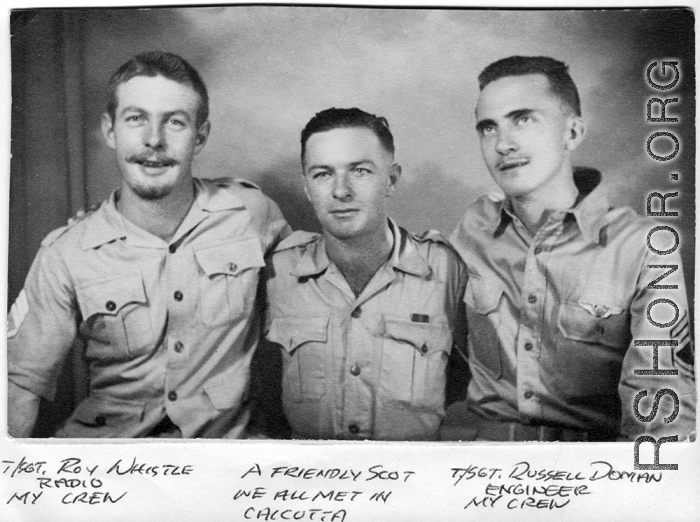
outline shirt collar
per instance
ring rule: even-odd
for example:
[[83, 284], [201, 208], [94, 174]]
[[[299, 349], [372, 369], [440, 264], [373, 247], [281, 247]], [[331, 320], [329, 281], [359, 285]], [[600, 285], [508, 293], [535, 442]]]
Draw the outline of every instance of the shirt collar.
[[[385, 266], [399, 270], [420, 277], [425, 277], [431, 274], [431, 270], [428, 264], [419, 253], [413, 240], [405, 230], [398, 226], [393, 219], [388, 218], [389, 227], [394, 239], [391, 254]], [[291, 274], [298, 277], [309, 277], [322, 273], [330, 266], [331, 262], [327, 255], [323, 236], [319, 236], [318, 240], [309, 243], [301, 247], [300, 257]]]
[[394, 243], [388, 265], [393, 268], [423, 278], [431, 274], [431, 269], [427, 262], [419, 253], [415, 243], [406, 230], [398, 226], [393, 219], [389, 218], [389, 225], [394, 238]]
[[[579, 192], [579, 196], [573, 207], [565, 211], [564, 215], [572, 215], [575, 219], [581, 232], [585, 239], [596, 244], [600, 242], [600, 231], [603, 225], [605, 216], [609, 208], [607, 190], [602, 184], [602, 175], [597, 169], [584, 167], [574, 167], [573, 175], [575, 184]], [[500, 218], [497, 223], [494, 232], [495, 236], [499, 236], [516, 216], [513, 210], [511, 198], [506, 198], [500, 202], [498, 215]]]
[[[132, 227], [125, 223], [125, 218], [118, 210], [116, 206], [119, 191], [115, 190], [110, 196], [90, 218], [82, 244], [84, 250], [94, 248], [118, 239], [130, 237], [139, 242], [138, 231], [130, 230]], [[210, 213], [246, 207], [243, 202], [232, 190], [219, 190], [219, 188], [229, 186], [231, 181], [221, 180], [214, 180], [206, 182], [200, 179], [193, 178], [195, 193], [193, 204], [184, 220], [183, 224], [193, 219], [198, 222]], [[144, 246], [153, 246], [150, 238], [146, 238]]]
[[569, 212], [574, 216], [583, 235], [587, 240], [596, 244], [600, 242], [600, 232], [605, 220], [605, 216], [610, 208], [606, 188], [601, 183], [602, 177], [600, 172], [591, 168], [577, 167], [574, 171], [574, 181], [579, 191], [580, 196], [577, 203]]
[[127, 232], [124, 226], [123, 217], [116, 208], [117, 192], [116, 189], [105, 202], [91, 215], [87, 217], [86, 229], [81, 246], [83, 250], [88, 250], [127, 236]]

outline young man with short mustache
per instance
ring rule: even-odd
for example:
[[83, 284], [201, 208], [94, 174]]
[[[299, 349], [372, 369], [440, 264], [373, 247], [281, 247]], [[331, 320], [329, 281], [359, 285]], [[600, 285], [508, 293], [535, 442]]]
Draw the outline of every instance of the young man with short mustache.
[[[611, 208], [598, 170], [573, 167], [571, 155], [586, 134], [578, 92], [565, 64], [551, 58], [514, 56], [494, 62], [481, 73], [476, 118], [483, 159], [493, 179], [505, 194], [504, 198], [481, 197], [467, 211], [450, 240], [467, 265], [468, 279], [465, 295], [468, 329], [468, 358], [471, 372], [466, 401], [451, 406], [440, 434], [443, 440], [550, 441], [589, 441], [634, 440], [639, 434], [688, 436], [695, 428], [694, 356], [682, 267], [662, 281], [677, 288], [678, 319], [672, 327], [656, 328], [647, 318], [647, 306], [660, 292], [648, 287], [662, 272], [647, 265], [681, 264], [679, 254], [656, 255], [647, 247], [646, 236], [655, 223], [637, 216], [630, 208]], [[646, 416], [656, 392], [671, 387], [681, 404], [676, 419], [672, 397], [662, 397], [654, 422], [642, 422], [633, 412], [634, 397], [644, 389], [648, 392], [639, 409]], [[679, 340], [676, 347], [659, 347], [658, 368], [677, 370], [678, 376], [636, 375], [635, 370], [653, 368], [653, 348], [632, 343], [640, 339]], [[673, 310], [658, 306], [657, 321], [673, 319]], [[664, 417], [675, 421], [664, 425]]]

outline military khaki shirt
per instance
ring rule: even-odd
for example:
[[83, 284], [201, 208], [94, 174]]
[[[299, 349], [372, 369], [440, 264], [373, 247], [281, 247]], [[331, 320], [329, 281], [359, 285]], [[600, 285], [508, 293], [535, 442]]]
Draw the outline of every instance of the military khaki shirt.
[[[468, 351], [471, 379], [468, 388], [468, 407], [488, 419], [547, 425], [611, 434], [613, 438], [632, 439], [643, 433], [686, 436], [695, 428], [694, 352], [690, 332], [686, 289], [678, 250], [667, 255], [654, 254], [647, 246], [647, 233], [660, 223], [638, 217], [630, 208], [610, 208], [598, 171], [580, 168], [574, 176], [580, 193], [578, 204], [571, 209], [552, 212], [533, 238], [512, 210], [510, 201], [483, 197], [470, 207], [450, 239], [468, 267], [468, 281], [464, 297], [469, 332]], [[666, 426], [662, 420], [673, 413], [672, 397], [662, 398], [654, 422], [642, 423], [633, 415], [634, 396], [643, 390], [649, 391], [639, 404], [640, 415], [649, 415], [656, 392], [666, 387], [676, 392], [680, 404], [678, 417]], [[659, 346], [658, 368], [679, 371], [677, 376], [636, 375], [633, 370], [653, 368], [653, 347], [634, 345], [635, 340], [673, 340], [679, 341], [676, 347]], [[669, 270], [650, 265], [678, 265], [678, 269], [659, 283], [674, 289], [648, 289], [649, 284]], [[666, 301], [655, 305], [650, 317], [665, 327], [654, 326], [647, 317], [649, 304], [658, 298], [674, 301], [678, 315]], [[663, 233], [653, 239], [659, 251]]]
[[452, 348], [452, 331], [464, 284], [465, 270], [456, 254], [436, 232], [420, 237], [411, 235], [390, 220], [394, 243], [390, 258], [377, 272], [357, 299], [338, 268], [327, 256], [323, 236], [297, 231], [281, 243], [273, 253], [271, 277], [268, 281], [268, 340], [279, 346], [283, 354], [283, 407], [294, 437], [321, 439], [435, 440], [444, 410], [447, 360]]
[[114, 193], [97, 211], [78, 223], [53, 232], [44, 241], [9, 317], [8, 363], [10, 382], [50, 400], [54, 397], [58, 372], [77, 335], [84, 341], [90, 381], [89, 396], [79, 404], [57, 437], [145, 437], [167, 415], [186, 437], [241, 437], [249, 415], [246, 396], [249, 384], [249, 363], [257, 344], [261, 320], [255, 308], [258, 279], [266, 253], [288, 229], [277, 206], [255, 188], [228, 180], [194, 180], [195, 201], [169, 244], [134, 225], [116, 210]]

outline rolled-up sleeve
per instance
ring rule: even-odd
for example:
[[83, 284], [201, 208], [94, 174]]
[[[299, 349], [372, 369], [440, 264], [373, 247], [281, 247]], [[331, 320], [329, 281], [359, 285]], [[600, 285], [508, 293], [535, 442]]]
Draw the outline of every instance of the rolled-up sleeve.
[[[621, 426], [621, 439], [632, 440], [641, 435], [651, 435], [656, 437], [677, 435], [679, 440], [687, 438], [695, 429], [695, 407], [696, 401], [694, 371], [694, 348], [692, 336], [691, 321], [681, 259], [677, 252], [666, 255], [659, 255], [648, 251], [642, 267], [635, 297], [630, 307], [630, 315], [632, 340], [623, 360], [619, 389], [622, 407]], [[635, 372], [654, 370], [656, 354], [658, 371], [666, 373], [660, 375], [640, 374]], [[676, 403], [679, 407], [674, 414]]]
[[11, 383], [52, 401], [56, 390], [56, 382], [60, 368], [75, 340], [77, 328], [75, 298], [75, 294], [71, 280], [60, 253], [48, 246], [42, 246], [32, 265], [23, 289], [11, 309], [8, 319], [8, 378]]

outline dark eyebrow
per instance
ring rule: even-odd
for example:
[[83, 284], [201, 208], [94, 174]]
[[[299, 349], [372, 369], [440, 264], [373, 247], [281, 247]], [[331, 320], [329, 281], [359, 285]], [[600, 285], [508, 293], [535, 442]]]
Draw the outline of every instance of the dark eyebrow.
[[124, 107], [120, 112], [119, 115], [122, 115], [127, 112], [136, 112], [142, 114], [146, 112], [142, 109], [138, 107], [134, 106], [126, 106], [128, 107]]
[[490, 119], [485, 119], [478, 122], [477, 121], [476, 128], [477, 132], [482, 133], [483, 129], [488, 126], [497, 126], [496, 122], [494, 120]]
[[[516, 120], [523, 116], [528, 116], [536, 112], [532, 109], [517, 109], [506, 114], [506, 118], [512, 121]], [[497, 126], [497, 123], [493, 120], [489, 119], [485, 119], [478, 122], [476, 126], [476, 129], [480, 134], [486, 126]]]
[[[376, 167], [375, 163], [371, 160], [367, 159], [363, 159], [358, 161], [352, 162], [349, 164], [350, 168], [353, 168], [363, 164], [370, 164]], [[315, 169], [334, 170], [334, 168], [327, 165], [319, 164], [317, 165], [312, 165], [306, 168], [308, 171], [315, 170]]]
[[367, 159], [363, 159], [358, 161], [350, 163], [350, 167], [354, 167], [353, 168], [363, 164], [371, 164], [371, 165], [376, 167], [375, 163], [371, 160]]
[[[120, 111], [119, 115], [123, 115], [124, 113], [131, 112], [135, 112], [141, 114], [147, 114], [147, 111], [137, 106], [128, 106]], [[189, 114], [184, 110], [176, 110], [174, 111], [170, 111], [164, 114], [164, 119], [168, 119], [175, 115], [179, 115], [185, 117], [189, 122]]]
[[329, 166], [321, 164], [317, 164], [319, 165], [312, 165], [307, 167], [308, 172], [309, 171], [317, 169], [330, 170], [332, 170], [333, 169]]
[[535, 112], [533, 109], [520, 109], [512, 111], [506, 115], [508, 119], [515, 120], [523, 116], [528, 116]]
[[164, 119], [168, 119], [176, 115], [181, 116], [188, 120], [189, 122], [189, 115], [186, 111], [182, 110], [174, 110], [176, 111], [172, 111], [165, 113], [164, 118]]

